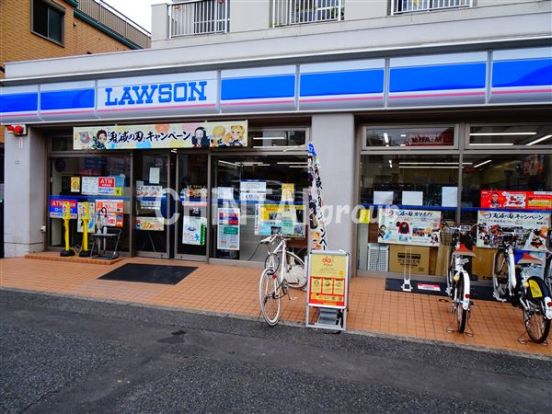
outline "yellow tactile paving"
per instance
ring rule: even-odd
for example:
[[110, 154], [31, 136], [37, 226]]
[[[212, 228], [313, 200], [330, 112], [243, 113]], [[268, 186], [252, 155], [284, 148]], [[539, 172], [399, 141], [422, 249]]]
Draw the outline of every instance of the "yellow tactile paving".
[[[70, 295], [151, 305], [254, 317], [260, 317], [257, 297], [259, 269], [181, 261], [138, 258], [126, 258], [112, 266], [18, 258], [0, 259], [0, 287]], [[362, 331], [506, 350], [546, 355], [552, 355], [552, 345], [520, 344], [517, 339], [524, 331], [520, 310], [508, 304], [488, 301], [475, 301], [470, 323], [475, 333], [474, 337], [447, 332], [447, 326], [453, 322], [449, 304], [442, 301], [442, 297], [429, 295], [384, 291], [385, 280], [380, 278], [357, 277], [352, 279], [350, 287], [348, 330]], [[197, 270], [176, 285], [165, 285], [99, 280], [98, 277], [125, 263], [149, 263], [197, 266]], [[294, 301], [283, 300], [283, 320], [305, 323], [305, 293], [293, 289]]]

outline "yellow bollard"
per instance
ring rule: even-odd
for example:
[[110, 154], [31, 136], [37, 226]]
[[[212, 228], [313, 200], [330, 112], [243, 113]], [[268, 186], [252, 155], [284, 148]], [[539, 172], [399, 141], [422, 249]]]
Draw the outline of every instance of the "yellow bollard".
[[90, 217], [89, 214], [89, 204], [87, 200], [83, 205], [83, 212], [82, 217], [83, 227], [82, 248], [79, 256], [84, 257], [88, 257], [90, 254], [88, 250], [88, 225]]
[[65, 229], [64, 234], [65, 246], [65, 250], [60, 252], [60, 256], [65, 257], [72, 256], [76, 253], [70, 248], [69, 237], [69, 225], [71, 217], [70, 208], [70, 202], [65, 202], [63, 206], [63, 217]]

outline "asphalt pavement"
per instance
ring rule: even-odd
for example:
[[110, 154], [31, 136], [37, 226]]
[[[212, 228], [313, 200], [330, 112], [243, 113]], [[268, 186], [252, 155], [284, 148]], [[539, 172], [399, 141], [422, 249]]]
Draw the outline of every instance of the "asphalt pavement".
[[270, 328], [261, 322], [227, 317], [0, 290], [0, 413], [37, 412], [167, 413], [294, 412], [351, 412], [374, 413], [384, 412], [463, 413], [549, 413], [552, 406], [552, 359], [466, 349], [442, 344], [405, 341], [399, 339], [343, 333], [337, 334], [290, 326]]

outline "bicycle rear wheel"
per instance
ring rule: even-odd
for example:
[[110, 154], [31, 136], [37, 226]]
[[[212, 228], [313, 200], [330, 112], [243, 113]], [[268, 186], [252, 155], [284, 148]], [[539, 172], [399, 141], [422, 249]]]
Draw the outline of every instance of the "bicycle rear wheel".
[[288, 282], [288, 286], [298, 289], [302, 288], [306, 285], [307, 281], [306, 271], [304, 263], [298, 256], [290, 252], [286, 252], [286, 261], [285, 278]]
[[527, 281], [530, 284], [528, 290], [535, 296], [539, 296], [541, 297], [526, 298], [529, 309], [523, 308], [524, 323], [527, 333], [533, 342], [540, 344], [546, 341], [549, 334], [551, 321], [545, 317], [546, 312], [545, 307], [544, 297], [550, 294], [547, 287], [540, 278], [532, 277]]
[[457, 331], [460, 333], [464, 333], [467, 320], [467, 310], [463, 309], [462, 303], [464, 296], [464, 283], [462, 279], [465, 276], [461, 276], [461, 279], [457, 282], [456, 282], [454, 298], [454, 302], [456, 317]]
[[281, 288], [278, 282], [277, 274], [269, 267], [262, 272], [259, 283], [259, 302], [262, 315], [264, 319], [269, 326], [274, 326], [278, 323], [280, 315], [281, 305], [280, 300], [282, 295], [281, 292]]

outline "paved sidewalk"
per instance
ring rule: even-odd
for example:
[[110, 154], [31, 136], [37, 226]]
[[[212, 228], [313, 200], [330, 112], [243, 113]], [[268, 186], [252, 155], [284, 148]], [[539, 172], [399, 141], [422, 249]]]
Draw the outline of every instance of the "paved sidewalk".
[[[247, 317], [260, 318], [257, 295], [258, 287], [259, 269], [181, 261], [138, 258], [125, 259], [111, 266], [19, 258], [0, 259], [0, 287], [115, 301], [210, 312]], [[475, 334], [471, 337], [455, 333], [447, 333], [447, 326], [453, 323], [453, 316], [450, 312], [450, 305], [439, 296], [385, 291], [385, 278], [356, 277], [351, 280], [350, 288], [348, 330], [384, 334], [482, 347], [552, 356], [552, 345], [520, 344], [516, 339], [524, 332], [521, 311], [508, 304], [488, 301], [475, 301], [470, 322]], [[126, 263], [147, 263], [195, 266], [199, 268], [175, 286], [144, 283], [98, 280], [98, 277]], [[293, 290], [296, 301], [283, 300], [283, 319], [289, 322], [305, 323], [305, 293]]]

